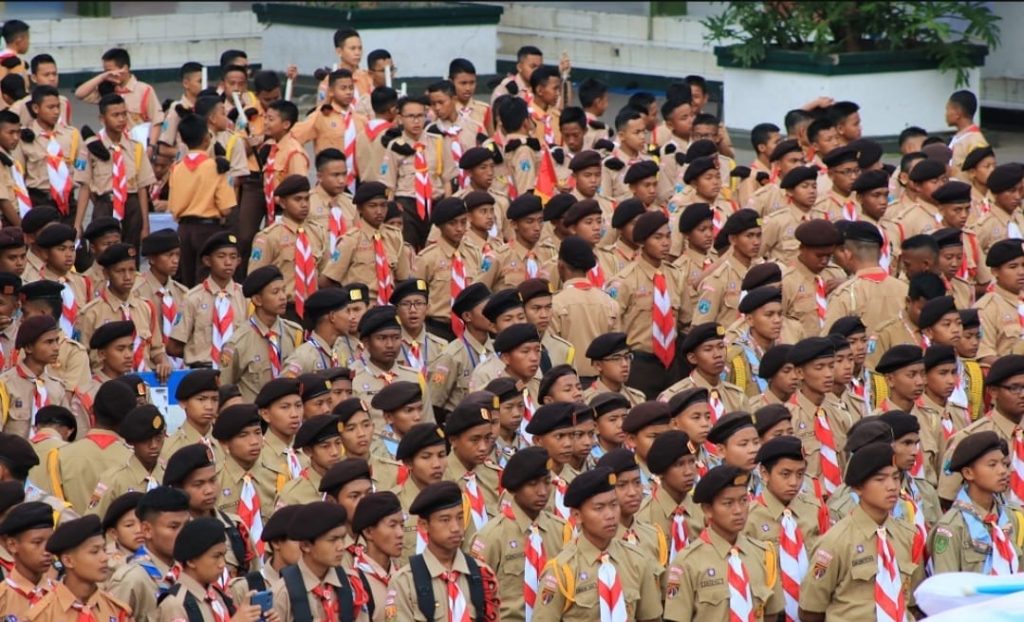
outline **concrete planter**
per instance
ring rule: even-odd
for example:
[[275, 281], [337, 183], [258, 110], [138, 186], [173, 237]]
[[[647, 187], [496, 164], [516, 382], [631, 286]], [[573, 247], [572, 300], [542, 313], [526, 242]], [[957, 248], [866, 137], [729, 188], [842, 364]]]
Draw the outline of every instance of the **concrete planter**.
[[[714, 48], [718, 64], [723, 69], [725, 121], [730, 128], [747, 130], [764, 121], [780, 122], [786, 112], [820, 96], [829, 96], [837, 100], [856, 101], [860, 106], [865, 137], [892, 137], [910, 125], [922, 125], [931, 132], [945, 129], [943, 102], [957, 88], [955, 71], [939, 71], [937, 63], [917, 50], [863, 52], [816, 56], [806, 52], [771, 49], [761, 63], [748, 68], [742, 67], [729, 46]], [[980, 72], [988, 49], [983, 46], [974, 46], [971, 57], [976, 66], [969, 71], [969, 84], [976, 90], [981, 81]]]

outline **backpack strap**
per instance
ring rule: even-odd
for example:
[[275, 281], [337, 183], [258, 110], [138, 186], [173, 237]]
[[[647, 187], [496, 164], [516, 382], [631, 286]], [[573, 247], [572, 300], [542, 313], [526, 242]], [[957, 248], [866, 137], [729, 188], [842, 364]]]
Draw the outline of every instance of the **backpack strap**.
[[216, 585], [211, 585], [212, 588], [219, 594], [223, 601], [228, 611], [229, 616], [233, 616], [236, 612], [236, 608], [233, 600], [225, 591]]
[[412, 573], [416, 592], [417, 603], [420, 610], [427, 620], [433, 620], [435, 616], [435, 601], [432, 584], [432, 578], [424, 560], [422, 554], [410, 556], [409, 561], [410, 569]]
[[339, 604], [339, 622], [354, 622], [354, 597], [352, 588], [348, 576], [340, 566], [335, 568], [340, 587], [335, 587], [335, 591]]
[[183, 601], [183, 606], [185, 610], [188, 622], [204, 622], [204, 618], [197, 599], [190, 592], [186, 591]]
[[372, 620], [374, 616], [375, 608], [375, 603], [372, 590], [366, 574], [360, 569], [356, 568], [360, 579], [368, 596], [367, 609], [369, 617]]
[[291, 565], [282, 569], [280, 574], [282, 579], [285, 583], [291, 608], [292, 618], [295, 620], [312, 620], [312, 616], [307, 595], [307, 591], [301, 576], [301, 573], [297, 565]]
[[258, 592], [267, 590], [267, 588], [265, 579], [261, 572], [257, 571], [253, 571], [246, 574], [245, 578], [247, 585], [250, 590], [254, 590]]
[[218, 510], [221, 520], [225, 525], [225, 530], [231, 549], [239, 564], [240, 568], [245, 568], [247, 558], [245, 542], [237, 525], [223, 512]]
[[470, 571], [467, 578], [469, 585], [470, 599], [475, 611], [475, 622], [485, 622], [485, 618], [486, 606], [484, 596], [484, 591], [480, 568], [477, 562], [470, 556], [462, 554]]

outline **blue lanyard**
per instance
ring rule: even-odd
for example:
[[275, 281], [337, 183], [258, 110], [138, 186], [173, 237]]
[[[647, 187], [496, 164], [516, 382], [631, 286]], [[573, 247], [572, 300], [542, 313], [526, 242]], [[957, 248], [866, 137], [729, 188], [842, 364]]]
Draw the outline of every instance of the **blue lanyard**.
[[[280, 342], [276, 343], [269, 335], [274, 329], [270, 329], [266, 334], [261, 330], [256, 321], [255, 317], [250, 317], [249, 319], [250, 323], [257, 332], [259, 334], [265, 339], [277, 355], [279, 363], [282, 358], [282, 351]], [[278, 332], [278, 340], [283, 339], [283, 335]]]
[[474, 348], [469, 344], [467, 339], [464, 333], [461, 339], [463, 342], [470, 360], [470, 368], [474, 370], [477, 365], [478, 361]]

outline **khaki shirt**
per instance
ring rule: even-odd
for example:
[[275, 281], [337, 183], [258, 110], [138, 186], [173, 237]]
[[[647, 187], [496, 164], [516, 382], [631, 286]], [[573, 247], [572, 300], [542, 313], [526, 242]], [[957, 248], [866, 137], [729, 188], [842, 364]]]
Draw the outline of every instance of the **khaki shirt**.
[[[909, 528], [916, 529], [913, 513], [910, 507], [909, 499], [913, 499], [922, 513], [926, 527], [929, 531], [936, 523], [940, 516], [941, 509], [939, 499], [935, 487], [925, 479], [919, 478], [912, 478], [913, 486], [908, 485], [910, 478], [908, 473], [901, 473], [901, 496], [891, 514]], [[837, 523], [844, 517], [852, 513], [859, 503], [858, 497], [849, 486], [843, 484], [828, 498], [827, 505], [830, 521], [833, 525]]]
[[728, 381], [742, 389], [748, 397], [759, 395], [762, 391], [759, 383], [764, 383], [767, 389], [767, 382], [758, 376], [760, 362], [764, 352], [751, 335], [749, 329], [743, 331], [739, 337], [732, 341], [728, 347], [726, 357], [726, 371], [728, 375]]
[[19, 363], [12, 368], [0, 374], [0, 405], [3, 409], [3, 432], [28, 438], [33, 421], [32, 407], [38, 381], [42, 380], [49, 404], [69, 407], [69, 395], [65, 384], [49, 372], [49, 368], [45, 368], [42, 374], [37, 378], [25, 365]]
[[779, 542], [781, 523], [784, 511], [788, 509], [796, 519], [802, 535], [806, 552], [810, 552], [822, 535], [818, 518], [820, 507], [818, 500], [814, 495], [797, 494], [787, 506], [772, 493], [763, 486], [762, 493], [751, 503], [744, 534], [753, 540], [769, 542], [777, 547]]
[[[881, 527], [858, 506], [854, 511], [830, 529], [820, 540], [811, 558], [812, 566], [801, 583], [799, 607], [805, 611], [825, 614], [830, 622], [857, 622], [874, 618], [876, 603], [875, 597], [877, 566], [877, 530]], [[899, 521], [889, 518], [883, 526], [894, 549], [907, 608], [914, 606], [914, 590], [924, 577], [924, 568], [920, 560], [912, 559], [911, 551], [914, 532]]]
[[642, 392], [625, 385], [623, 385], [619, 391], [614, 391], [605, 385], [599, 376], [583, 393], [583, 401], [589, 403], [590, 399], [598, 394], [607, 392], [620, 394], [628, 400], [632, 406], [636, 406], [647, 400]]
[[[472, 469], [474, 475], [477, 482], [478, 488], [484, 497], [486, 510], [489, 518], [496, 516], [499, 511], [499, 494], [502, 489], [500, 485], [500, 478], [502, 471], [499, 467], [488, 460]], [[443, 479], [456, 482], [465, 494], [467, 476], [471, 471], [465, 467], [454, 453], [449, 456], [445, 474]]]
[[187, 110], [194, 110], [195, 101], [189, 97], [185, 92], [180, 98], [172, 102], [164, 114], [160, 132], [158, 136], [158, 140], [173, 146], [178, 144], [178, 128], [181, 118], [176, 108], [180, 105]]
[[[246, 576], [233, 578], [228, 585], [228, 593], [236, 607], [240, 603], [248, 602], [250, 588]], [[266, 589], [272, 591], [280, 580], [279, 570], [275, 570], [269, 558], [259, 571], [263, 577]]]
[[884, 353], [894, 346], [899, 345], [910, 345], [921, 346], [923, 342], [920, 329], [911, 323], [903, 310], [897, 316], [882, 324], [877, 329], [877, 336], [875, 336], [875, 347], [869, 353], [866, 360], [866, 365], [873, 369]]
[[[308, 605], [314, 620], [327, 620], [323, 606], [319, 597], [313, 593], [314, 589], [321, 586], [329, 590], [333, 594], [335, 588], [341, 587], [336, 569], [330, 568], [322, 579], [315, 576], [304, 560], [300, 559], [297, 564], [307, 595]], [[279, 580], [273, 587], [274, 612], [279, 616], [281, 622], [304, 622], [296, 618], [291, 608], [291, 603], [285, 580]], [[365, 608], [360, 608], [352, 619], [356, 622], [369, 622], [369, 617]], [[358, 577], [353, 570], [346, 570], [345, 574], [350, 582], [359, 581]], [[381, 603], [375, 603], [375, 609], [383, 607]]]
[[698, 286], [700, 282], [710, 271], [715, 265], [715, 259], [710, 255], [705, 255], [687, 246], [673, 262], [673, 266], [679, 269], [685, 277], [684, 295], [681, 309], [680, 320], [681, 325], [690, 326], [698, 295]]
[[250, 172], [246, 149], [245, 135], [229, 130], [213, 132], [209, 153], [212, 157], [216, 155], [215, 146], [219, 144], [224, 150], [224, 156], [229, 164], [228, 176], [234, 180], [243, 179], [248, 176]]
[[[403, 326], [402, 333], [402, 341], [397, 362], [413, 369], [420, 369], [421, 365], [424, 377], [434, 365], [448, 345], [447, 341], [429, 332], [424, 328], [417, 337], [412, 337]], [[412, 355], [412, 348], [414, 344], [418, 349], [420, 358], [418, 363]]]
[[[650, 161], [651, 157], [645, 153], [639, 153], [634, 157], [628, 156], [617, 147], [604, 162], [602, 169], [602, 177], [599, 192], [617, 202], [625, 200], [631, 197], [632, 193], [624, 179], [626, 173], [632, 165], [644, 161]], [[619, 170], [615, 170], [609, 166], [609, 161], [612, 157], [624, 164]]]
[[[172, 166], [168, 181], [169, 190], [167, 208], [178, 222], [185, 217], [216, 219], [224, 218], [238, 202], [235, 191], [229, 183], [227, 175], [218, 173], [216, 162], [204, 152], [191, 152]], [[193, 160], [188, 156], [195, 156]]]
[[342, 285], [357, 283], [367, 284], [369, 291], [369, 305], [377, 302], [378, 286], [374, 245], [375, 239], [379, 236], [383, 243], [384, 249], [395, 283], [408, 277], [410, 266], [400, 261], [403, 254], [403, 243], [401, 230], [387, 224], [376, 230], [364, 220], [360, 220], [356, 229], [351, 230], [342, 237], [331, 260], [321, 271], [324, 276]]
[[452, 298], [453, 264], [457, 257], [462, 260], [465, 287], [476, 281], [482, 265], [482, 251], [466, 236], [458, 247], [452, 246], [450, 242], [440, 237], [434, 242], [427, 245], [414, 259], [411, 276], [426, 281], [428, 289], [428, 299], [427, 316], [434, 319], [444, 321], [450, 319]]
[[697, 387], [709, 389], [709, 394], [713, 394], [721, 400], [723, 408], [723, 414], [744, 409], [747, 399], [743, 389], [731, 383], [722, 381], [715, 385], [709, 384], [705, 378], [695, 370], [686, 377], [678, 381], [666, 389], [658, 396], [658, 400], [667, 402], [675, 395], [687, 389]]
[[308, 339], [298, 346], [292, 354], [284, 363], [282, 375], [296, 377], [302, 374], [325, 370], [340, 365], [340, 360], [334, 346], [329, 344], [317, 333], [313, 331]]
[[243, 399], [249, 402], [253, 401], [261, 388], [274, 377], [269, 352], [273, 347], [268, 336], [272, 329], [276, 336], [276, 340], [279, 346], [279, 360], [283, 363], [302, 342], [303, 330], [299, 325], [279, 317], [272, 328], [263, 326], [257, 316], [253, 314], [247, 322], [236, 329], [221, 353], [221, 382], [238, 384]]
[[[186, 594], [191, 594], [197, 602], [203, 622], [217, 622], [212, 607], [207, 601], [208, 588], [201, 585], [192, 577], [182, 572], [178, 580], [180, 587], [175, 594], [170, 594], [160, 601], [158, 608], [157, 622], [176, 622], [189, 619], [185, 604]], [[221, 606], [224, 612], [228, 611], [225, 602], [224, 595], [213, 590], [216, 594], [216, 598], [221, 602]]]
[[962, 174], [960, 170], [967, 155], [975, 149], [985, 147], [989, 144], [980, 130], [976, 125], [972, 125], [957, 132], [950, 141], [949, 146], [952, 152], [951, 164], [955, 170], [956, 175], [966, 180], [966, 176]]
[[[261, 502], [261, 512], [265, 519], [269, 517], [273, 510], [273, 503], [276, 497], [293, 478], [288, 455], [294, 451], [300, 470], [309, 467], [309, 461], [305, 454], [292, 448], [290, 443], [286, 445], [275, 433], [269, 431], [265, 435], [262, 449], [258, 461], [250, 471], [254, 480]], [[241, 467], [235, 463], [228, 466], [227, 471], [219, 480], [223, 482], [226, 490], [233, 490], [228, 496], [234, 495], [234, 489], [227, 488], [233, 482], [239, 494], [241, 490]], [[223, 503], [225, 508], [231, 503]], [[234, 496], [236, 505], [238, 497]]]
[[[33, 622], [77, 622], [82, 612], [72, 606], [79, 602], [63, 582], [54, 583], [54, 589], [43, 597], [39, 602], [32, 606], [27, 619]], [[95, 620], [127, 620], [132, 612], [128, 606], [102, 590], [96, 590], [84, 605]]]
[[101, 499], [95, 494], [101, 474], [126, 463], [132, 454], [131, 447], [117, 434], [109, 430], [93, 429], [79, 439], [59, 449], [57, 455], [58, 459], [54, 464], [55, 469], [50, 470], [51, 482], [60, 482], [62, 491], [55, 491], [56, 495], [71, 504], [75, 511], [82, 514], [94, 509]]
[[965, 514], [970, 514], [978, 524], [982, 524], [986, 516], [991, 515], [999, 516], [1004, 515], [1008, 520], [1000, 526], [1019, 563], [1022, 555], [1019, 540], [1020, 522], [1024, 519], [1019, 508], [1006, 505], [1000, 502], [997, 496], [991, 509], [984, 509], [971, 502], [964, 504], [958, 500], [939, 520], [929, 535], [927, 548], [935, 573], [952, 572], [964, 572], [985, 573], [986, 560], [997, 555], [991, 542], [990, 527], [986, 524], [984, 528], [989, 537], [988, 543], [975, 540], [967, 524]]
[[215, 302], [218, 296], [226, 296], [230, 301], [232, 312], [232, 325], [234, 331], [238, 331], [247, 320], [248, 305], [240, 284], [230, 281], [223, 289], [209, 277], [187, 292], [180, 306], [181, 311], [178, 315], [169, 337], [184, 344], [184, 360], [186, 365], [212, 363], [213, 325], [216, 313]]
[[[816, 336], [822, 333], [831, 325], [826, 321], [823, 326], [817, 314], [816, 287], [817, 289], [816, 277], [820, 276], [825, 284], [842, 274], [842, 270], [834, 270], [827, 267], [818, 274], [814, 273], [796, 258], [791, 264], [783, 268], [781, 286], [783, 297], [783, 315], [785, 319], [783, 335], [785, 342], [794, 343], [801, 338]], [[801, 335], [792, 335], [793, 340], [786, 339], [786, 323], [792, 331], [799, 329]], [[829, 308], [826, 303], [826, 313]]]
[[[49, 133], [34, 119], [29, 127], [35, 134], [35, 139], [31, 142], [21, 141], [20, 151], [25, 172], [24, 176], [27, 188], [48, 191], [50, 187], [47, 159], [48, 155], [47, 148], [49, 141]], [[83, 147], [81, 137], [77, 129], [71, 126], [58, 123], [53, 130], [53, 135], [60, 147], [60, 152], [67, 166], [69, 178], [74, 182], [75, 168], [76, 162], [84, 159], [86, 151]]]
[[663, 262], [660, 267], [655, 267], [644, 258], [640, 258], [610, 280], [606, 288], [607, 293], [619, 304], [621, 325], [627, 334], [627, 342], [631, 350], [649, 353], [653, 352], [652, 315], [654, 295], [653, 278], [659, 270], [664, 274], [672, 311], [678, 322], [685, 297], [685, 277], [679, 270], [667, 262]]
[[312, 277], [315, 283], [318, 272], [322, 271], [330, 257], [327, 247], [327, 231], [314, 222], [306, 221], [301, 223], [293, 220], [284, 214], [273, 223], [256, 234], [252, 243], [252, 249], [248, 265], [249, 274], [260, 267], [271, 265], [278, 267], [284, 277], [285, 290], [289, 300], [293, 300], [296, 280], [295, 267], [295, 256], [299, 236], [305, 232], [308, 242], [311, 256], [315, 263]]
[[144, 350], [142, 361], [146, 368], [151, 370], [156, 368], [158, 361], [162, 359], [165, 351], [162, 334], [162, 328], [154, 302], [130, 294], [127, 300], [121, 300], [109, 292], [104, 292], [100, 297], [91, 301], [82, 307], [75, 326], [82, 342], [88, 344], [97, 329], [107, 323], [129, 319], [134, 323], [136, 330], [136, 338], [140, 339]]
[[390, 122], [380, 119], [371, 119], [366, 124], [362, 133], [357, 135], [356, 148], [356, 158], [360, 168], [360, 180], [365, 181], [381, 181], [384, 158], [387, 150], [383, 143], [383, 134], [394, 125]]
[[781, 265], [787, 265], [793, 263], [799, 251], [800, 243], [795, 236], [795, 230], [801, 223], [816, 219], [828, 219], [828, 213], [816, 206], [805, 212], [790, 201], [787, 201], [782, 209], [773, 212], [764, 219], [764, 225], [761, 249], [761, 254], [768, 260], [775, 261]]
[[46, 427], [40, 429], [29, 439], [39, 460], [38, 464], [30, 469], [28, 479], [45, 492], [49, 494], [53, 493], [47, 470], [47, 461], [50, 453], [67, 444], [54, 428]]
[[[51, 578], [45, 575], [41, 579], [36, 585], [32, 583], [18, 572], [17, 567], [13, 567], [0, 585], [0, 609], [5, 615], [7, 619], [20, 620], [27, 619], [33, 601], [22, 594], [36, 592], [40, 598], [54, 589], [55, 584]], [[21, 590], [15, 589], [15, 585]]]
[[[265, 468], [262, 460], [258, 460], [248, 472], [231, 456], [225, 455], [224, 459], [217, 463], [217, 482], [219, 493], [217, 497], [217, 509], [224, 512], [237, 514], [242, 490], [245, 483], [245, 476], [248, 475], [254, 483], [259, 499], [261, 515], [264, 523], [269, 519], [274, 509], [274, 502], [277, 491], [276, 486], [278, 479], [277, 474], [268, 474], [263, 472]], [[264, 451], [266, 451], [267, 441], [265, 441]], [[269, 431], [267, 436], [274, 436]]]
[[[291, 135], [300, 143], [304, 145], [311, 140], [314, 144], [314, 153], [319, 153], [327, 148], [334, 148], [344, 153], [346, 130], [350, 121], [353, 125], [353, 138], [358, 135], [364, 133], [367, 119], [364, 115], [348, 110], [342, 110], [332, 101], [320, 105], [316, 108], [304, 119], [296, 123], [291, 130]], [[356, 175], [360, 172], [357, 160]]]
[[660, 535], [666, 538], [666, 541], [671, 542], [673, 524], [673, 520], [677, 510], [681, 510], [685, 517], [685, 525], [687, 533], [687, 542], [694, 543], [705, 527], [704, 515], [699, 505], [693, 502], [691, 495], [687, 494], [680, 503], [676, 504], [671, 495], [660, 488], [654, 487], [650, 495], [645, 497], [635, 517], [639, 520], [654, 526]]
[[1021, 339], [1021, 330], [1018, 307], [1021, 298], [996, 284], [992, 291], [984, 295], [976, 304], [981, 325], [981, 340], [977, 356], [980, 360], [986, 357], [1024, 353], [1024, 343]]
[[870, 335], [876, 333], [880, 325], [898, 314], [905, 304], [908, 285], [900, 280], [891, 277], [879, 267], [859, 269], [854, 277], [836, 287], [828, 297], [826, 310], [825, 327], [831, 326], [836, 320], [849, 315], [858, 315], [867, 327]]
[[[21, 126], [26, 127], [30, 126], [34, 119], [29, 109], [31, 96], [30, 94], [16, 101], [7, 109], [14, 113], [19, 115]], [[60, 101], [61, 115], [58, 122], [62, 124], [72, 125], [72, 109], [70, 101], [65, 95], [61, 94], [59, 97]], [[0, 76], [5, 74], [8, 70], [4, 69], [0, 69]], [[16, 70], [13, 72], [17, 73], [20, 71]]]
[[501, 190], [511, 196], [514, 190], [517, 197], [535, 189], [540, 161], [540, 152], [536, 152], [526, 143], [528, 136], [521, 134], [508, 134], [506, 138], [506, 144], [515, 140], [520, 141], [521, 145], [510, 151], [506, 149], [504, 155], [504, 167], [508, 173], [506, 181], [507, 185], [502, 188], [499, 176], [496, 180]]
[[[571, 343], [576, 352], [584, 353], [594, 339], [603, 334], [620, 330], [619, 305], [603, 290], [593, 287], [587, 278], [575, 278], [566, 282], [561, 290], [553, 296], [551, 323], [548, 329], [548, 334], [553, 334]], [[576, 362], [576, 368], [581, 376], [596, 376], [597, 372], [590, 360], [582, 356]]]
[[288, 481], [278, 495], [273, 507], [275, 509], [289, 505], [299, 505], [324, 500], [324, 494], [318, 490], [323, 476], [311, 466], [306, 468], [300, 473], [300, 477]]
[[187, 418], [176, 431], [166, 439], [160, 455], [160, 461], [165, 464], [176, 451], [186, 446], [201, 443], [207, 446], [214, 457], [214, 462], [219, 465], [224, 459], [223, 447], [212, 435], [212, 424], [209, 433], [202, 434]]
[[[65, 385], [69, 387], [82, 386], [91, 376], [91, 364], [89, 360], [88, 349], [83, 345], [61, 332], [60, 337], [60, 344], [57, 363], [49, 366], [48, 370], [51, 374], [64, 381]], [[79, 434], [83, 430], [81, 420], [79, 426]]]
[[[447, 622], [449, 618], [448, 595], [447, 586], [440, 576], [447, 570], [428, 548], [423, 553], [423, 558], [430, 573], [436, 608], [433, 620], [426, 620], [418, 606], [416, 588], [410, 565], [403, 565], [392, 577], [385, 603], [385, 619], [389, 622], [401, 621], [432, 622]], [[466, 613], [471, 620], [476, 618], [476, 610], [470, 598], [468, 577], [469, 572], [464, 553], [457, 552], [451, 569], [458, 574], [457, 585], [466, 602]], [[487, 593], [485, 580], [485, 600], [493, 600], [497, 595]], [[493, 575], [493, 571], [481, 564], [481, 572]]]
[[267, 144], [271, 145], [264, 171], [269, 167], [272, 172], [272, 184], [275, 189], [289, 175], [299, 175], [305, 177], [309, 175], [309, 159], [303, 146], [296, 138], [293, 132], [289, 132], [279, 141], [275, 143], [268, 140]]
[[[147, 83], [140, 81], [133, 74], [124, 85], [117, 85], [115, 91], [119, 95], [124, 98], [129, 118], [129, 127], [145, 122], [160, 124], [164, 118], [164, 114], [161, 108], [161, 104], [153, 87]], [[99, 91], [95, 90], [82, 100], [88, 103], [98, 104], [101, 98]]]
[[90, 192], [95, 196], [112, 192], [114, 158], [116, 153], [120, 151], [125, 170], [126, 185], [128, 193], [135, 193], [155, 183], [156, 179], [151, 164], [145, 153], [145, 145], [131, 139], [126, 133], [122, 134], [119, 142], [115, 144], [104, 130], [97, 134], [97, 138], [109, 152], [109, 159], [105, 161], [99, 159], [86, 149], [80, 151], [84, 165], [80, 167], [76, 166], [74, 173], [74, 181], [80, 185], [88, 185]]
[[549, 241], [541, 241], [532, 249], [526, 249], [518, 239], [512, 238], [508, 244], [497, 251], [492, 266], [488, 272], [492, 281], [491, 291], [500, 291], [504, 289], [513, 288], [529, 278], [528, 267], [532, 262], [536, 262], [536, 278], [548, 278], [552, 277], [547, 266], [548, 262], [557, 255], [558, 248]]
[[629, 527], [619, 523], [615, 538], [635, 547], [644, 555], [658, 564], [660, 570], [667, 566], [670, 553], [666, 536], [651, 524], [639, 519], [633, 516]]
[[[373, 362], [367, 360], [366, 364], [354, 377], [352, 382], [354, 395], [369, 404], [374, 396], [385, 386], [399, 380], [413, 382], [419, 384], [423, 393], [423, 405], [422, 422], [431, 422], [435, 421], [429, 390], [423, 377], [418, 370], [396, 363], [390, 371], [385, 371], [376, 366]], [[383, 429], [383, 416], [381, 411], [371, 406], [369, 414], [378, 430]]]
[[479, 364], [496, 357], [491, 340], [488, 336], [484, 344], [478, 343], [470, 332], [466, 331], [463, 337], [446, 345], [439, 356], [430, 366], [428, 378], [428, 386], [434, 407], [452, 411], [469, 391], [470, 375]]
[[144, 560], [136, 558], [115, 570], [107, 584], [107, 589], [113, 596], [126, 603], [136, 615], [135, 619], [139, 621], [155, 620], [158, 612], [157, 593], [160, 586], [148, 573], [140, 562], [144, 561], [158, 570], [163, 578], [172, 570], [155, 556], [146, 555]]
[[174, 302], [177, 312], [173, 320], [171, 320], [169, 328], [173, 329], [174, 324], [178, 322], [185, 309], [185, 300], [189, 290], [185, 286], [170, 277], [166, 284], [161, 284], [150, 270], [140, 273], [132, 290], [132, 295], [142, 300], [150, 300], [161, 319], [162, 334], [165, 340], [170, 337], [170, 330], [164, 331], [164, 327], [167, 327], [167, 322], [162, 315], [162, 302], [163, 292], [169, 293]]
[[310, 210], [307, 219], [321, 226], [330, 236], [329, 241], [334, 242], [328, 245], [328, 255], [332, 254], [336, 248], [337, 240], [331, 230], [330, 222], [332, 209], [338, 209], [341, 213], [343, 232], [347, 232], [355, 228], [359, 220], [359, 216], [350, 196], [346, 192], [333, 197], [329, 196], [322, 186], [318, 183], [311, 191], [309, 197]]
[[[942, 465], [949, 464], [957, 444], [971, 434], [984, 431], [994, 431], [999, 437], [1007, 442], [1009, 447], [1013, 446], [1014, 432], [1021, 424], [1015, 423], [1004, 415], [998, 409], [993, 408], [988, 415], [982, 417], [954, 435], [947, 443], [945, 453], [942, 459]], [[962, 475], [958, 472], [952, 473], [943, 468], [939, 474], [938, 494], [941, 499], [951, 501], [955, 499], [963, 484]]]
[[739, 317], [738, 307], [743, 279], [749, 267], [744, 267], [730, 252], [723, 262], [706, 275], [698, 287], [698, 299], [692, 321], [694, 325], [713, 321], [727, 327]]
[[98, 498], [96, 504], [88, 509], [89, 513], [94, 513], [101, 517], [105, 515], [111, 503], [125, 493], [138, 491], [143, 493], [160, 485], [163, 479], [165, 464], [158, 460], [157, 464], [152, 472], [148, 472], [133, 452], [125, 464], [111, 468], [101, 473], [90, 501]]
[[417, 140], [406, 133], [390, 142], [383, 158], [381, 180], [392, 192], [395, 197], [416, 198], [415, 183], [415, 155], [404, 156], [394, 150], [395, 146], [406, 145], [416, 148], [418, 144], [425, 158], [433, 199], [437, 199], [446, 195], [452, 179], [457, 175], [457, 168], [443, 137], [424, 132]]
[[920, 199], [908, 210], [902, 214], [899, 221], [903, 228], [905, 234], [907, 237], [919, 234], [930, 234], [942, 227], [942, 217], [938, 210], [937, 206]]
[[[606, 551], [599, 551], [583, 534], [567, 546], [549, 563], [540, 580], [541, 594], [534, 609], [533, 622], [549, 622], [561, 620], [567, 622], [591, 622], [600, 618], [600, 599], [598, 593], [598, 571], [601, 555], [606, 554], [615, 567], [621, 587], [628, 620], [658, 620], [663, 615], [659, 580], [662, 570], [657, 564], [657, 560], [647, 559], [641, 550], [618, 539], [612, 539]], [[574, 593], [566, 594], [566, 577], [574, 577]]]
[[[1024, 214], [1019, 208], [1010, 213], [993, 202], [991, 208], [988, 213], [980, 217], [970, 229], [975, 233], [982, 252], [986, 254], [995, 243], [1006, 238], [1024, 234]], [[1013, 228], [1013, 235], [1009, 235]]]
[[801, 439], [806, 456], [807, 464], [806, 474], [811, 477], [821, 478], [820, 456], [821, 444], [815, 435], [815, 420], [819, 409], [823, 412], [832, 431], [840, 474], [845, 472], [846, 455], [843, 449], [846, 442], [846, 432], [854, 421], [850, 415], [839, 407], [839, 403], [826, 398], [819, 407], [814, 404], [799, 390], [786, 406], [792, 414], [792, 422], [794, 429], [794, 435]]

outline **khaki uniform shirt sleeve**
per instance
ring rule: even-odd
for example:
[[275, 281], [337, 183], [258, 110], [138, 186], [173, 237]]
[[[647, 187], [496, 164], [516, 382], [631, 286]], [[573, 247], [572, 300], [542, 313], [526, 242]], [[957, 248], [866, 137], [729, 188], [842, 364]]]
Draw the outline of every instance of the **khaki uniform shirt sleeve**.
[[537, 174], [537, 159], [534, 153], [530, 147], [523, 145], [514, 151], [510, 164], [511, 169], [510, 173], [516, 190], [520, 196], [534, 189], [536, 184]]
[[549, 564], [542, 574], [539, 582], [541, 589], [541, 598], [537, 601], [533, 613], [533, 622], [560, 622], [565, 604], [565, 598], [560, 590], [553, 566]]
[[221, 216], [226, 217], [237, 204], [237, 197], [234, 190], [229, 183], [226, 175], [217, 175], [215, 199], [216, 206]]
[[[800, 587], [799, 607], [805, 611], [817, 613], [824, 613], [833, 599], [833, 594], [841, 579], [841, 572], [845, 562], [837, 554], [832, 551], [830, 542], [824, 541], [820, 543], [810, 558], [811, 567], [805, 575]], [[818, 564], [826, 558], [830, 559], [823, 569]]]
[[[690, 565], [683, 565], [685, 560], [679, 559], [680, 555], [669, 567], [667, 574], [668, 583], [664, 611], [664, 620], [674, 622], [690, 622], [693, 618], [696, 589], [689, 570]], [[679, 576], [679, 582], [673, 591], [672, 577]]]

